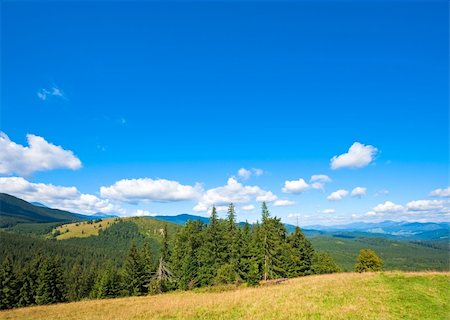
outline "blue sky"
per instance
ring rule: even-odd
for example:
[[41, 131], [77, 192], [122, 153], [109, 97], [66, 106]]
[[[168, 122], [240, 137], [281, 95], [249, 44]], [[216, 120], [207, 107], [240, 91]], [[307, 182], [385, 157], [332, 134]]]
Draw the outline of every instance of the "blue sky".
[[[361, 220], [405, 219], [412, 220], [449, 220], [449, 126], [448, 5], [447, 1], [337, 2], [87, 2], [1, 2], [1, 129], [3, 133], [0, 154], [1, 191], [62, 208], [87, 213], [118, 210], [123, 214], [174, 214], [190, 212], [201, 202], [220, 206], [228, 200], [237, 200], [238, 218], [252, 221], [258, 218], [260, 202], [255, 199], [270, 192], [274, 195], [269, 204], [274, 214], [291, 223], [298, 218], [301, 225], [316, 223], [330, 224]], [[363, 154], [355, 154], [356, 158], [369, 155], [369, 161], [355, 169], [355, 163], [336, 169], [331, 168], [330, 159], [348, 152], [355, 142], [361, 143]], [[356, 187], [366, 188], [365, 195], [334, 201], [326, 200], [332, 192], [342, 189], [350, 193]], [[282, 192], [286, 182], [301, 179], [309, 186], [294, 193]], [[311, 175], [329, 176], [321, 188], [312, 188]], [[77, 188], [69, 190], [65, 202], [49, 186]], [[263, 174], [239, 177], [239, 168], [261, 169]], [[38, 137], [34, 148], [28, 148], [27, 133]], [[276, 199], [296, 202], [288, 206], [275, 206]], [[47, 143], [61, 147], [56, 152]], [[232, 176], [238, 185], [227, 182]]]

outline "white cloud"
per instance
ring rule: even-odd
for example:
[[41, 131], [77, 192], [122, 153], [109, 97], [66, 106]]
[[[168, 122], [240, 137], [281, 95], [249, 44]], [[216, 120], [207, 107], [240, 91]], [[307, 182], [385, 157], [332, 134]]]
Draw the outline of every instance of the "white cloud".
[[410, 211], [432, 211], [441, 210], [445, 208], [445, 204], [447, 204], [447, 202], [442, 200], [415, 200], [407, 203], [406, 206], [409, 212]]
[[366, 195], [367, 188], [363, 187], [355, 187], [351, 192], [351, 196], [353, 197], [357, 197], [361, 198], [361, 197]]
[[256, 197], [256, 201], [261, 202], [272, 202], [277, 200], [279, 198], [270, 191], [262, 191], [261, 194]]
[[251, 205], [246, 205], [241, 207], [242, 210], [246, 211], [250, 211], [255, 209], [255, 206], [250, 204]]
[[47, 89], [43, 88], [38, 91], [37, 94], [38, 98], [44, 101], [47, 100], [52, 97], [57, 97], [65, 99], [65, 96], [61, 89], [55, 86], [54, 86]]
[[378, 149], [370, 145], [364, 145], [356, 141], [349, 149], [347, 153], [342, 154], [338, 156], [334, 156], [330, 161], [330, 165], [332, 169], [347, 168], [359, 168], [364, 167], [371, 163], [374, 159], [374, 157], [378, 151]]
[[322, 190], [323, 192], [325, 183], [330, 182], [331, 182], [331, 178], [328, 176], [323, 174], [319, 174], [317, 175], [312, 175], [310, 180], [311, 186], [311, 188], [321, 190]]
[[278, 207], [285, 206], [290, 206], [295, 204], [295, 202], [290, 200], [285, 200], [279, 199], [281, 200], [277, 200], [274, 202], [274, 206]]
[[277, 197], [270, 191], [263, 190], [258, 186], [245, 186], [232, 177], [228, 179], [227, 184], [223, 186], [207, 190], [201, 197], [199, 201], [193, 210], [198, 212], [203, 211], [208, 211], [213, 205], [220, 206], [224, 206], [230, 203], [246, 203], [252, 200], [269, 202], [277, 200]]
[[34, 201], [43, 203], [47, 206], [76, 213], [91, 214], [99, 212], [108, 213], [125, 214], [125, 210], [112, 204], [107, 200], [98, 198], [94, 195], [88, 194], [83, 194], [78, 191], [76, 187], [70, 187], [56, 186], [51, 184], [37, 183], [30, 182], [20, 177], [0, 177], [0, 192], [9, 194], [30, 202]]
[[328, 200], [333, 201], [337, 201], [341, 200], [347, 196], [348, 196], [349, 192], [347, 190], [343, 189], [340, 189], [336, 191], [331, 193], [327, 198]]
[[81, 168], [81, 161], [74, 155], [72, 151], [63, 149], [61, 146], [57, 146], [48, 142], [42, 137], [30, 134], [27, 135], [28, 147], [23, 146], [12, 141], [9, 138], [5, 133], [0, 131], [0, 174], [12, 174], [27, 175], [37, 171], [46, 171], [56, 169], [71, 169], [73, 170]]
[[148, 210], [138, 209], [132, 213], [131, 214], [130, 216], [156, 216], [156, 214], [154, 213], [150, 213]]
[[238, 176], [242, 178], [243, 180], [247, 180], [253, 175], [258, 176], [260, 176], [265, 172], [261, 169], [257, 168], [248, 169], [244, 168], [240, 168], [238, 171]]
[[101, 196], [108, 199], [130, 203], [138, 203], [144, 201], [167, 202], [188, 200], [192, 200], [198, 198], [202, 190], [200, 185], [196, 184], [195, 186], [183, 185], [176, 181], [161, 179], [154, 180], [149, 178], [143, 178], [139, 179], [126, 179], [120, 180], [108, 187], [101, 187], [100, 192]]
[[283, 186], [282, 191], [285, 193], [289, 193], [298, 194], [303, 192], [309, 188], [308, 182], [307, 184], [304, 179], [300, 178], [301, 179], [290, 181], [285, 181], [284, 188]]
[[376, 213], [394, 213], [401, 212], [404, 210], [403, 206], [396, 204], [390, 201], [385, 201], [384, 203], [380, 204], [373, 208], [373, 211]]
[[444, 189], [437, 188], [439, 189], [436, 189], [431, 192], [430, 192], [429, 196], [436, 197], [450, 197], [450, 187], [448, 187]]
[[238, 173], [239, 177], [243, 178], [245, 180], [249, 179], [252, 173], [251, 171], [244, 168], [240, 168], [238, 171]]
[[322, 210], [321, 213], [327, 214], [331, 214], [335, 213], [335, 209], [324, 209], [326, 210]]

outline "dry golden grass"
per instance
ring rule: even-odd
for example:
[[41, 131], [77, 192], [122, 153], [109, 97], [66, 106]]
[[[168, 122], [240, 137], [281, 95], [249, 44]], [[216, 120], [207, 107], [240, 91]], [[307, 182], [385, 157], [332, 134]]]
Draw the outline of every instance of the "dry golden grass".
[[102, 219], [102, 222], [93, 222], [90, 225], [87, 221], [67, 224], [62, 225], [57, 227], [56, 230], [58, 230], [62, 233], [55, 238], [61, 240], [72, 238], [81, 238], [88, 237], [92, 235], [98, 235], [100, 229], [105, 229], [114, 224], [116, 220], [115, 218]]
[[[448, 319], [450, 294], [448, 288], [450, 273], [421, 273], [407, 274], [399, 273], [368, 273], [362, 274], [348, 273], [314, 276], [292, 279], [277, 285], [254, 288], [242, 288], [220, 292], [176, 292], [156, 296], [138, 297], [91, 301], [25, 308], [0, 312], [0, 319], [157, 319]], [[410, 282], [416, 292], [424, 295], [436, 302], [433, 313], [416, 301], [408, 302], [401, 306], [402, 300], [396, 300], [396, 296], [403, 295], [390, 282], [398, 283], [402, 289], [408, 290]]]

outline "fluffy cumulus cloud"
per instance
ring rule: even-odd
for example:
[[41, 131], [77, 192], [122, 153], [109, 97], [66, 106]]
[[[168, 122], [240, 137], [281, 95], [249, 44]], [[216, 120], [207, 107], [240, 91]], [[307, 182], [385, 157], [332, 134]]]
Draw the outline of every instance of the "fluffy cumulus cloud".
[[27, 175], [37, 171], [44, 171], [56, 169], [71, 169], [73, 170], [81, 168], [81, 161], [74, 155], [72, 151], [63, 149], [61, 146], [57, 146], [48, 142], [42, 137], [30, 134], [27, 135], [28, 146], [23, 146], [12, 141], [9, 138], [4, 132], [0, 132], [0, 174], [10, 174]]
[[431, 192], [430, 192], [429, 196], [434, 197], [450, 197], [450, 187], [449, 187], [442, 189], [440, 188], [436, 189]]
[[351, 192], [351, 196], [354, 197], [361, 198], [361, 197], [366, 195], [366, 192], [368, 190], [364, 187], [355, 187]]
[[331, 182], [331, 178], [328, 176], [323, 174], [320, 174], [316, 175], [312, 175], [310, 179], [311, 187], [311, 188], [321, 190], [322, 190], [323, 192], [325, 183]]
[[179, 182], [170, 180], [160, 179], [141, 178], [139, 179], [126, 179], [120, 180], [108, 187], [104, 186], [100, 188], [100, 193], [102, 197], [113, 200], [134, 204], [147, 201], [160, 202], [168, 202], [188, 200], [192, 200], [198, 198], [202, 190], [199, 184], [193, 186], [180, 184]]
[[301, 178], [297, 180], [287, 181], [286, 180], [284, 186], [282, 189], [283, 192], [288, 193], [297, 194], [301, 193], [305, 191], [309, 188], [309, 184], [303, 179]]
[[260, 176], [265, 172], [261, 169], [257, 168], [248, 169], [244, 168], [240, 168], [238, 171], [238, 176], [244, 180], [248, 180], [252, 175], [259, 176]]
[[245, 186], [232, 177], [228, 179], [227, 184], [223, 186], [211, 189], [204, 192], [196, 206], [192, 209], [197, 212], [208, 211], [213, 205], [218, 206], [225, 206], [231, 203], [246, 203], [253, 200], [271, 202], [277, 200], [277, 198], [272, 192], [261, 189], [259, 186]]
[[331, 193], [327, 198], [328, 200], [333, 201], [337, 201], [341, 200], [346, 197], [347, 197], [349, 193], [347, 190], [343, 189], [340, 189], [336, 191]]
[[278, 207], [287, 206], [291, 206], [295, 204], [295, 202], [290, 200], [284, 199], [279, 199], [281, 200], [277, 200], [274, 202], [274, 206]]
[[420, 221], [424, 222], [429, 221], [447, 221], [450, 217], [450, 201], [442, 200], [413, 200], [404, 205], [397, 204], [390, 201], [386, 201], [376, 206], [370, 211], [361, 215], [353, 215], [354, 218], [365, 218], [382, 220], [411, 221]]
[[394, 213], [401, 212], [404, 210], [403, 206], [396, 204], [390, 201], [385, 201], [384, 203], [380, 204], [379, 204], [373, 208], [373, 212], [378, 213]]
[[347, 168], [359, 168], [364, 167], [368, 165], [373, 161], [378, 149], [370, 145], [364, 145], [358, 142], [356, 142], [349, 148], [348, 152], [334, 157], [330, 160], [330, 165], [332, 169]]
[[56, 186], [51, 184], [37, 183], [32, 183], [21, 177], [0, 177], [0, 192], [9, 194], [31, 202], [35, 201], [43, 203], [47, 206], [76, 213], [91, 214], [99, 212], [104, 213], [126, 214], [122, 208], [112, 204], [107, 200], [98, 198], [97, 196], [89, 194], [83, 194], [78, 191], [76, 187], [72, 187]]
[[327, 214], [331, 214], [335, 213], [335, 209], [324, 209], [326, 210], [322, 210], [321, 213]]
[[251, 204], [250, 205], [246, 205], [241, 207], [242, 210], [246, 211], [250, 211], [255, 209], [255, 206]]
[[448, 202], [443, 200], [413, 200], [415, 201], [411, 201], [406, 204], [406, 209], [407, 207], [408, 211], [414, 211], [412, 212], [419, 211], [443, 211], [448, 208]]

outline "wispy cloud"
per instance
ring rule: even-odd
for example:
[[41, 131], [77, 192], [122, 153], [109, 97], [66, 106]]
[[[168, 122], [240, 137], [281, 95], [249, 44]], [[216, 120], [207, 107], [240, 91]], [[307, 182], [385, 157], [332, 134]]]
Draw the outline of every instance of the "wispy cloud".
[[44, 88], [40, 89], [37, 93], [37, 96], [40, 100], [45, 101], [50, 99], [51, 98], [60, 98], [66, 100], [68, 100], [67, 99], [64, 93], [59, 87], [55, 86], [52, 86], [48, 88]]

